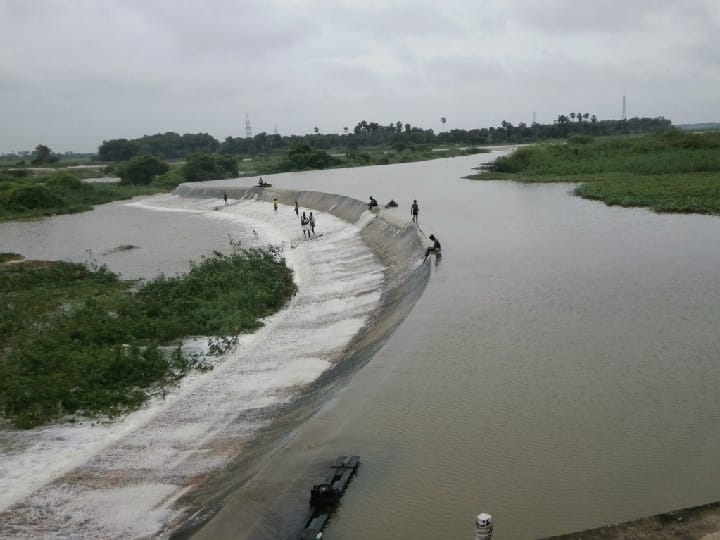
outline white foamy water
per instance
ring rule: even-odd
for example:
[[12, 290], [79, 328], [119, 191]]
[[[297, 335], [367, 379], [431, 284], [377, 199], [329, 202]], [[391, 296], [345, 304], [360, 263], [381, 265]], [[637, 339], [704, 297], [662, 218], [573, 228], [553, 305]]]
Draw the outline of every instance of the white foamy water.
[[[120, 421], [103, 424], [85, 422], [79, 425], [59, 425], [30, 431], [0, 431], [0, 537], [85, 538], [134, 538], [155, 534], [174, 525], [183, 510], [175, 504], [180, 496], [203, 482], [212, 473], [242, 453], [243, 447], [272, 417], [272, 413], [341, 358], [347, 343], [366, 325], [370, 314], [379, 304], [385, 271], [358, 233], [373, 215], [369, 213], [357, 224], [346, 223], [328, 214], [315, 212], [317, 238], [304, 241], [298, 219], [290, 207], [282, 205], [275, 213], [270, 203], [230, 200], [228, 206], [218, 206], [217, 200], [187, 199], [165, 195], [127, 204], [149, 210], [197, 214], [209, 219], [227, 221], [245, 244], [280, 245], [298, 283], [298, 293], [284, 310], [265, 320], [265, 326], [253, 334], [242, 336], [238, 349], [218, 359], [212, 372], [187, 376], [177, 388]], [[187, 347], [203, 349], [205, 339], [187, 340]]]

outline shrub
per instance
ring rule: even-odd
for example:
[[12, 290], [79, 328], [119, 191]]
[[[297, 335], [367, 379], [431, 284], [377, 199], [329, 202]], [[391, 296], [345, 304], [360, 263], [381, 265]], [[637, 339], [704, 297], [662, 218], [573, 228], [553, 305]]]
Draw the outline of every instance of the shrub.
[[155, 176], [165, 173], [169, 168], [168, 164], [153, 156], [149, 155], [143, 155], [131, 159], [125, 166], [121, 167], [118, 173], [122, 182], [126, 184], [143, 185], [149, 184]]

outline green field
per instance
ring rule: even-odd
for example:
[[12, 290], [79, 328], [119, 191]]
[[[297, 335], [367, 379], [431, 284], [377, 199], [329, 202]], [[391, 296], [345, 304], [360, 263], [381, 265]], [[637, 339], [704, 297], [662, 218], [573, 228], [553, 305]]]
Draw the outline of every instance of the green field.
[[194, 335], [216, 337], [211, 342], [211, 352], [223, 352], [239, 333], [252, 331], [262, 325], [260, 319], [281, 309], [296, 290], [291, 273], [277, 250], [244, 250], [234, 245], [233, 253], [225, 256], [217, 253], [194, 264], [187, 274], [169, 278], [162, 276], [147, 283], [123, 281], [105, 268], [65, 262], [17, 261], [17, 254], [0, 254], [0, 389], [0, 418], [18, 427], [27, 428], [62, 419], [111, 417], [136, 409], [152, 395], [161, 394], [189, 370], [207, 368], [204, 360], [180, 354], [179, 339]]
[[482, 180], [495, 179], [508, 179], [523, 182], [581, 182], [574, 192], [581, 197], [627, 207], [646, 207], [658, 212], [671, 212], [720, 214], [720, 133], [691, 133], [674, 130], [640, 137], [606, 138], [594, 140], [586, 136], [571, 137], [565, 144], [541, 144], [519, 148], [511, 154], [500, 158], [480, 173], [469, 178]]

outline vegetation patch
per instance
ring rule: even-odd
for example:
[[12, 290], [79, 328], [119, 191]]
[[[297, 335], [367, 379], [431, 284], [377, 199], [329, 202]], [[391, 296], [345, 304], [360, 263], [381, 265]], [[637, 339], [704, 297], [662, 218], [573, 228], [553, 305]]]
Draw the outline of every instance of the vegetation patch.
[[509, 179], [525, 182], [584, 182], [574, 190], [576, 194], [585, 198], [602, 201], [609, 205], [650, 208], [658, 212], [672, 212], [720, 214], [720, 133], [692, 133], [673, 130], [639, 137], [607, 138], [594, 140], [570, 138], [566, 144], [544, 144], [522, 147], [509, 155], [499, 158], [471, 179]]
[[[191, 335], [217, 336], [212, 349], [219, 352], [232, 343], [232, 336], [258, 328], [262, 323], [260, 319], [280, 309], [296, 291], [291, 273], [278, 250], [243, 249], [234, 244], [231, 255], [216, 253], [193, 265], [187, 274], [170, 278], [162, 276], [146, 283], [124, 281], [105, 268], [73, 263], [29, 261], [0, 265], [0, 404], [0, 416], [18, 427], [27, 428], [62, 419], [72, 420], [77, 417], [112, 417], [133, 410], [193, 369], [203, 368], [202, 359], [181, 355], [178, 340]], [[170, 354], [165, 346], [173, 344], [175, 348]]]
[[0, 264], [12, 261], [18, 261], [23, 259], [24, 257], [21, 255], [16, 253], [8, 252], [0, 252]]

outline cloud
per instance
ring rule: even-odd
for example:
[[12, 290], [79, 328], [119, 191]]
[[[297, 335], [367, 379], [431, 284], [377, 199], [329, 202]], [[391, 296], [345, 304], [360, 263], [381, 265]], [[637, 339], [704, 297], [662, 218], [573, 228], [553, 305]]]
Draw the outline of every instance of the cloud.
[[528, 122], [533, 109], [544, 122], [576, 108], [605, 118], [617, 117], [623, 92], [636, 109], [682, 122], [720, 119], [719, 89], [720, 5], [713, 0], [640, 0], [630, 3], [612, 0], [579, 3], [568, 0], [448, 0], [442, 3], [419, 0], [102, 0], [46, 0], [42, 2], [0, 0], [0, 122], [3, 128], [0, 153], [29, 141], [63, 147], [68, 141], [92, 151], [104, 139], [173, 130], [209, 132], [219, 137], [244, 135], [244, 114], [249, 114], [256, 131], [272, 131], [277, 123], [282, 133], [305, 133], [315, 125], [328, 132], [363, 119], [385, 123], [397, 120], [430, 127], [444, 114], [455, 127], [482, 127], [502, 120]]

